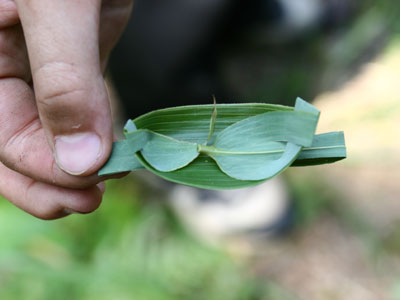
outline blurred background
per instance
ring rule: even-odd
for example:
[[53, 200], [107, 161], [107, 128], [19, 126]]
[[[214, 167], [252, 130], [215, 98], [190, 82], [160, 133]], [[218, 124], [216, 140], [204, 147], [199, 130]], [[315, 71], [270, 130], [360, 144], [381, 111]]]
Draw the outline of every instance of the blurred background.
[[[123, 179], [108, 182], [103, 205], [91, 215], [73, 215], [65, 219], [50, 222], [37, 220], [14, 207], [4, 199], [0, 199], [0, 299], [136, 299], [140, 300], [199, 299], [259, 300], [324, 299], [400, 299], [400, 92], [400, 3], [388, 0], [365, 1], [351, 0], [262, 0], [252, 1], [214, 0], [194, 1], [172, 0], [136, 0], [131, 22], [111, 58], [108, 79], [111, 91], [117, 131], [125, 120], [154, 109], [186, 104], [211, 103], [213, 93], [219, 102], [263, 102], [293, 105], [297, 95], [314, 103], [322, 112], [317, 132], [344, 130], [349, 158], [332, 165], [290, 169], [279, 179], [289, 203], [284, 213], [271, 204], [271, 209], [280, 214], [284, 225], [258, 235], [253, 232], [234, 230], [212, 231], [205, 222], [192, 222], [201, 213], [183, 216], [173, 198], [207, 193], [192, 189], [188, 194], [176, 193], [176, 187], [143, 174], [132, 174]], [[245, 200], [250, 194], [234, 192]], [[264, 191], [271, 197], [272, 186]], [[266, 196], [265, 203], [277, 202]]]

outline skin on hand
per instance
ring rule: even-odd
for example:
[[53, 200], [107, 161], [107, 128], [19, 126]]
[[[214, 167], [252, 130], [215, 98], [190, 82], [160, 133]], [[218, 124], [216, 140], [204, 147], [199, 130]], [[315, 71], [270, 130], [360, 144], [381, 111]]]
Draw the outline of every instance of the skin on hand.
[[0, 194], [22, 209], [33, 215], [43, 219], [52, 219], [62, 217], [72, 212], [87, 213], [93, 211], [100, 205], [104, 187], [103, 179], [96, 175], [96, 171], [105, 163], [111, 151], [113, 138], [111, 117], [107, 92], [104, 84], [103, 75], [109, 54], [121, 34], [129, 16], [133, 4], [133, 0], [88, 0], [84, 1], [76, 0], [0, 0]]

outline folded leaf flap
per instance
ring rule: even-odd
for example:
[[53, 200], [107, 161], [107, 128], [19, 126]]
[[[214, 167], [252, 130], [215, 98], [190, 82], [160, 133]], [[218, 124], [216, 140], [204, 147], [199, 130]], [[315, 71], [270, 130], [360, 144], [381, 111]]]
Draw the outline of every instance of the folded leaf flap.
[[147, 144], [151, 137], [151, 132], [146, 130], [135, 130], [137, 131], [130, 132], [126, 134], [126, 141], [129, 145], [131, 149], [132, 154], [140, 150]]
[[[200, 150], [212, 157], [223, 172], [232, 177], [241, 180], [266, 180], [280, 173], [293, 163], [300, 152], [303, 146], [311, 146], [319, 116], [319, 111], [313, 106], [298, 97], [296, 102], [295, 111], [280, 111], [270, 112], [247, 118], [228, 127], [219, 134], [216, 138], [214, 149], [210, 148], [200, 147]], [[276, 141], [284, 141], [288, 143], [283, 151], [283, 144]]]
[[127, 140], [122, 140], [113, 144], [112, 152], [109, 159], [103, 167], [99, 170], [98, 174], [99, 176], [113, 174], [130, 171], [142, 169], [144, 168], [137, 158], [135, 156], [133, 151], [132, 151], [130, 143], [127, 142]]
[[187, 165], [199, 155], [197, 148], [197, 144], [184, 141], [180, 141], [167, 136], [148, 131], [148, 140], [141, 151], [143, 158], [152, 166], [156, 169], [163, 172], [170, 172], [183, 167]]
[[345, 141], [343, 132], [331, 132], [327, 133], [315, 135], [313, 142], [311, 146], [303, 149], [292, 166], [301, 166], [322, 164], [331, 163], [346, 158], [347, 155], [346, 150]]
[[299, 97], [296, 98], [295, 106], [295, 110], [299, 111], [303, 111], [312, 113], [318, 115], [319, 118], [320, 112], [316, 107]]
[[[134, 131], [126, 133], [126, 139], [118, 142], [114, 142], [113, 145], [112, 152], [109, 159], [103, 167], [99, 170], [98, 174], [100, 175], [113, 174], [141, 169], [143, 169], [143, 167], [134, 154], [141, 149], [147, 142], [149, 138], [149, 132], [142, 130], [136, 130], [136, 126]], [[133, 130], [133, 127], [130, 127], [130, 130]]]
[[274, 111], [247, 118], [232, 125], [224, 129], [216, 138], [214, 146], [219, 149], [234, 151], [252, 151], [255, 149], [261, 149], [268, 146], [271, 141], [283, 141], [305, 146], [311, 146], [315, 129], [318, 118], [317, 114], [299, 111]]
[[263, 181], [247, 181], [235, 179], [223, 173], [213, 160], [209, 157], [205, 155], [200, 155], [186, 167], [178, 169], [172, 172], [161, 172], [152, 167], [143, 157], [139, 152], [136, 155], [146, 169], [163, 178], [169, 181], [177, 183], [205, 189], [215, 189], [219, 190], [232, 189], [236, 189], [253, 186], [258, 184]]
[[287, 143], [285, 150], [279, 153], [263, 154], [237, 155], [211, 155], [223, 172], [232, 177], [241, 180], [266, 180], [275, 176], [287, 168], [295, 160], [301, 149], [301, 146], [291, 143]]
[[136, 126], [132, 120], [128, 120], [125, 125], [124, 128], [124, 134], [129, 134], [127, 133], [133, 132], [137, 130]]

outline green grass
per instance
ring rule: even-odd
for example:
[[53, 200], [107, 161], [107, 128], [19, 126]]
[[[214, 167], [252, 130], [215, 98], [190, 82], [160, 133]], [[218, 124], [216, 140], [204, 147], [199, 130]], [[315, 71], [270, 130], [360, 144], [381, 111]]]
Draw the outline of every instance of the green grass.
[[149, 202], [141, 198], [140, 189], [130, 177], [122, 180], [112, 182], [108, 185], [106, 194], [102, 207], [91, 215], [73, 215], [64, 219], [50, 222], [36, 219], [19, 210], [4, 200], [0, 200], [0, 299], [9, 300], [20, 299], [41, 300], [82, 299], [89, 300], [114, 299], [163, 300], [172, 299], [242, 300], [249, 299], [293, 299], [277, 285], [254, 278], [245, 267], [237, 263], [224, 251], [208, 247], [198, 241], [186, 233], [166, 206], [161, 202]]

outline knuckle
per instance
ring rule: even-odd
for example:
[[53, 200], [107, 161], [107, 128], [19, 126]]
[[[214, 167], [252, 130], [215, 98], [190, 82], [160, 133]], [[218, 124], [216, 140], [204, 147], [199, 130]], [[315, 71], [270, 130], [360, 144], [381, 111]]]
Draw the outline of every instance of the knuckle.
[[83, 98], [85, 91], [81, 89], [74, 87], [59, 87], [57, 88], [51, 88], [47, 89], [44, 93], [37, 97], [37, 101], [38, 105], [42, 105], [51, 109], [53, 106], [55, 109], [66, 108], [70, 107], [74, 101], [75, 98]]
[[72, 63], [68, 63], [55, 61], [53, 62], [48, 62], [42, 65], [35, 70], [33, 70], [33, 76], [36, 80], [35, 85], [37, 100], [45, 104], [50, 104], [55, 100], [62, 100], [65, 98], [69, 98], [75, 94], [84, 93], [85, 91], [84, 85], [85, 81], [77, 68]]
[[[32, 141], [37, 141], [41, 136], [41, 131], [42, 127], [38, 118], [35, 118], [28, 122], [11, 136], [3, 140], [0, 139], [0, 145], [2, 146], [1, 157], [5, 165], [11, 169], [25, 174], [24, 170], [31, 160], [33, 156], [38, 157], [37, 155], [38, 151], [44, 151], [43, 147], [39, 149], [35, 143], [32, 143]], [[46, 164], [42, 164], [42, 167], [45, 168]]]
[[45, 64], [36, 70], [33, 77], [37, 79], [35, 85], [35, 93], [36, 99], [40, 112], [45, 115], [46, 118], [59, 122], [71, 117], [77, 113], [77, 108], [81, 107], [83, 101], [87, 101], [89, 97], [91, 97], [89, 90], [85, 85], [85, 82], [87, 82], [74, 66], [71, 64], [60, 62], [53, 62]]

